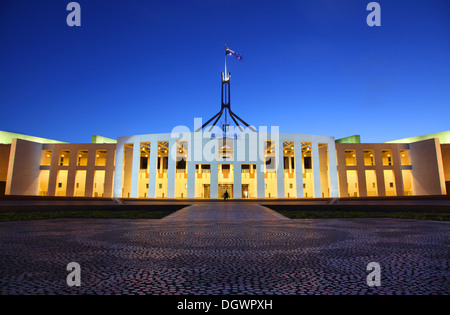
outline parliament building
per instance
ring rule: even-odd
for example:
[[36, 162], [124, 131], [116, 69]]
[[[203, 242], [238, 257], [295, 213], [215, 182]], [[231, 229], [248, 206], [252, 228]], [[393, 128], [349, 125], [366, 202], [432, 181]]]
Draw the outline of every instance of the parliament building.
[[[222, 105], [220, 111], [204, 124], [199, 123], [194, 132], [174, 129], [171, 133], [136, 135], [111, 139], [99, 136], [92, 136], [91, 143], [67, 143], [31, 136], [0, 131], [0, 195], [66, 196], [72, 197], [168, 199], [174, 198], [203, 199], [222, 198], [226, 191], [230, 199], [374, 197], [429, 195], [445, 195], [449, 189], [450, 177], [450, 131], [382, 143], [360, 143], [359, 135], [337, 140], [331, 136], [279, 133], [275, 128], [256, 128], [248, 124], [230, 109], [230, 75], [225, 71], [222, 75]], [[225, 119], [221, 126], [216, 125], [220, 118]]]

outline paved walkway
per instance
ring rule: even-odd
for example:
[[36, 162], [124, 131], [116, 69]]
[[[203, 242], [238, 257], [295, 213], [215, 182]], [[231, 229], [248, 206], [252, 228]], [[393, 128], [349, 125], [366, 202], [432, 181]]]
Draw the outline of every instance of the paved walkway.
[[[18, 222], [0, 222], [0, 295], [15, 294], [251, 294], [442, 294], [450, 295], [449, 236], [450, 223], [445, 222], [392, 219], [354, 219], [219, 221], [185, 221], [114, 219], [53, 219]], [[79, 263], [81, 270], [81, 287], [69, 287], [65, 281], [69, 273], [66, 268], [71, 261]], [[371, 262], [378, 262], [381, 268], [381, 287], [367, 286], [367, 265]]]
[[167, 221], [180, 220], [192, 221], [193, 220], [211, 220], [230, 221], [253, 220], [289, 220], [288, 218], [274, 211], [255, 203], [243, 203], [228, 201], [224, 201], [220, 202], [213, 202], [193, 204], [162, 219]]

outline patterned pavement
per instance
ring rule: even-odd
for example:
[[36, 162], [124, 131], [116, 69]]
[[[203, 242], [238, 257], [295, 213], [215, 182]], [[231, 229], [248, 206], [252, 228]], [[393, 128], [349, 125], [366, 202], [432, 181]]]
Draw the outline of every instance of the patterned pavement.
[[[229, 221], [195, 220], [191, 221], [173, 220], [73, 219], [46, 220], [0, 223], [0, 294], [250, 294], [450, 294], [449, 267], [449, 222], [391, 219], [251, 220]], [[381, 268], [381, 287], [368, 287], [366, 280], [370, 272], [365, 269], [370, 262], [378, 262]], [[78, 262], [81, 268], [81, 286], [67, 286], [66, 279], [68, 273], [66, 266], [71, 262]]]
[[164, 218], [165, 221], [180, 220], [184, 220], [188, 221], [199, 220], [239, 221], [244, 220], [289, 220], [289, 219], [277, 212], [255, 203], [245, 203], [239, 202], [228, 201], [224, 202], [218, 202], [196, 203], [173, 213]]

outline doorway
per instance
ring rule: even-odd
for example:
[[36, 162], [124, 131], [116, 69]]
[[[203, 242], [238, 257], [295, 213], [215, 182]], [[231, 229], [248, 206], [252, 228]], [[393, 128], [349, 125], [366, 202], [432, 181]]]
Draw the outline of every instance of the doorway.
[[205, 199], [209, 199], [210, 197], [210, 184], [204, 184], [203, 187], [203, 198]]
[[242, 184], [242, 198], [249, 198], [249, 185], [247, 184]]
[[232, 199], [233, 197], [233, 184], [219, 184], [219, 193], [218, 197], [221, 198], [223, 198], [225, 191], [227, 191], [229, 196], [229, 199]]

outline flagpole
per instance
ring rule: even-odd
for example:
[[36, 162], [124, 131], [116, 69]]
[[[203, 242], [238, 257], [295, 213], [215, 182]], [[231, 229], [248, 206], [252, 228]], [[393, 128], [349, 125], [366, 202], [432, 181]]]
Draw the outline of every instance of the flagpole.
[[227, 50], [227, 46], [225, 44], [225, 69], [224, 76], [224, 80], [227, 80], [228, 76], [227, 73], [226, 60], [227, 52], [226, 54]]

